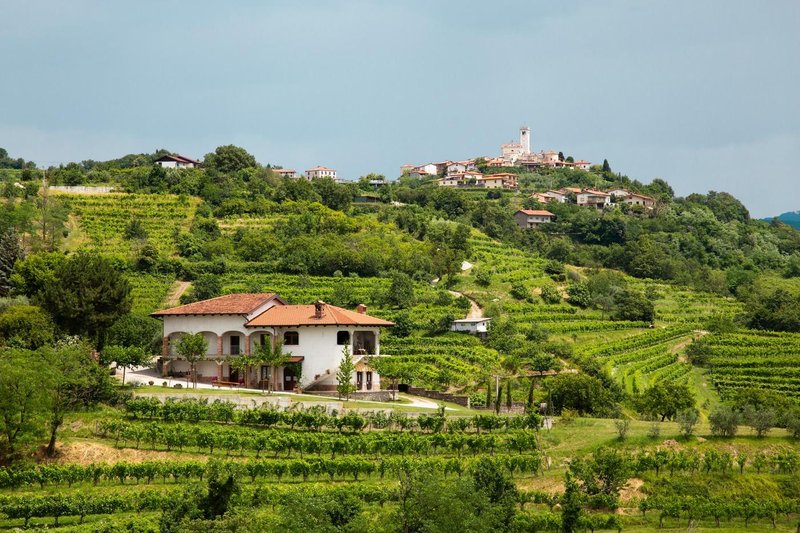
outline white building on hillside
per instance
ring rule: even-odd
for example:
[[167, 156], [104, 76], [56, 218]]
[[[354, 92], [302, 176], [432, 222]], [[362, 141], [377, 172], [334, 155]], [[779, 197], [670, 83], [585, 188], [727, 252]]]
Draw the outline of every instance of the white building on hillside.
[[337, 174], [335, 170], [322, 166], [318, 166], [311, 169], [306, 170], [305, 173], [306, 179], [310, 181], [314, 179], [323, 178], [329, 178], [335, 180], [337, 179]]
[[179, 155], [165, 155], [155, 160], [155, 164], [164, 168], [195, 168], [200, 166], [201, 162]]
[[483, 317], [481, 318], [470, 318], [453, 320], [451, 327], [451, 331], [468, 333], [480, 336], [487, 336], [489, 324], [492, 319], [487, 317]]
[[[380, 377], [368, 364], [368, 357], [380, 356], [380, 328], [394, 326], [391, 322], [367, 315], [363, 305], [352, 311], [320, 302], [309, 305], [290, 305], [278, 295], [271, 293], [232, 294], [160, 311], [151, 315], [163, 320], [162, 354], [159, 364], [163, 376], [181, 376], [190, 371], [190, 364], [177, 356], [175, 348], [182, 335], [201, 332], [208, 343], [207, 355], [195, 365], [198, 381], [214, 383], [239, 383], [246, 387], [261, 387], [271, 380], [277, 390], [294, 390], [296, 386], [312, 391], [330, 391], [336, 388], [336, 372], [342, 359], [345, 346], [350, 348], [356, 367], [354, 379], [359, 391], [376, 391], [380, 389]], [[289, 363], [274, 369], [266, 365], [254, 365], [246, 369], [232, 363], [238, 357], [252, 354], [259, 345], [269, 343], [275, 345], [282, 342], [284, 352], [290, 355]]]
[[280, 177], [285, 177], [295, 179], [298, 177], [296, 171], [292, 169], [272, 169], [273, 173]]

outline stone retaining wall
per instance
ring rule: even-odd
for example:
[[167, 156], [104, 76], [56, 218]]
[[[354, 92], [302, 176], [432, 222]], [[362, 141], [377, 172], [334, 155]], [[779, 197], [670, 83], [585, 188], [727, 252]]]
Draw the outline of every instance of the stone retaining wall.
[[468, 396], [457, 395], [438, 391], [414, 387], [409, 387], [408, 390], [409, 394], [423, 397], [439, 401], [444, 401], [453, 403], [469, 408], [470, 406], [470, 401]]

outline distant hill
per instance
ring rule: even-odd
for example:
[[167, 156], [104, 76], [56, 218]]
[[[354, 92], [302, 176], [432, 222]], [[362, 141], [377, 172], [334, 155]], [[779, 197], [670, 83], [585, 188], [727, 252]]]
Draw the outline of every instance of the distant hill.
[[[800, 229], [800, 211], [793, 212], [787, 212], [780, 215], [777, 218], [781, 221], [795, 228]], [[772, 217], [761, 219], [770, 223], [773, 217]]]

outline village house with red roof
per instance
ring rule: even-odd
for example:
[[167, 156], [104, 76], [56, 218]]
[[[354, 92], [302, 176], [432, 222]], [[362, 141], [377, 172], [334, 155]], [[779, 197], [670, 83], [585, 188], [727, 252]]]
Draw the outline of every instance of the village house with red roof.
[[555, 217], [554, 213], [544, 210], [539, 210], [521, 209], [515, 213], [514, 218], [518, 225], [523, 229], [536, 229], [541, 225], [547, 223], [552, 222]]
[[[163, 321], [162, 350], [159, 367], [163, 376], [184, 376], [190, 371], [190, 363], [177, 356], [176, 346], [181, 337], [187, 334], [201, 333], [208, 344], [207, 355], [196, 365], [197, 381], [215, 384], [235, 384], [259, 389], [272, 382], [274, 390], [292, 391], [299, 387], [311, 391], [336, 391], [336, 373], [342, 359], [345, 346], [349, 349], [356, 367], [353, 378], [358, 392], [380, 391], [380, 377], [369, 364], [369, 358], [380, 356], [380, 328], [394, 326], [392, 322], [366, 315], [366, 306], [360, 305], [353, 311], [319, 301], [308, 305], [291, 305], [275, 293], [247, 293], [226, 295], [155, 312], [151, 315]], [[260, 364], [243, 368], [235, 363], [236, 358], [253, 354], [259, 346], [268, 343], [275, 347], [279, 342], [289, 357], [289, 363], [278, 368]]]
[[305, 175], [306, 179], [310, 181], [315, 179], [324, 178], [329, 178], [335, 180], [337, 179], [337, 174], [335, 170], [327, 167], [322, 166], [318, 166], [311, 169], [305, 170]]

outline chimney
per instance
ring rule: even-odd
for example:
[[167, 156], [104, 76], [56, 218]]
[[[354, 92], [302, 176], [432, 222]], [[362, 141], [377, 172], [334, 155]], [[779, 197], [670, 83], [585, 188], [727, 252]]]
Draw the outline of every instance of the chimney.
[[317, 300], [314, 305], [315, 305], [315, 313], [314, 317], [317, 319], [321, 319], [323, 317], [324, 313], [324, 307], [325, 303], [321, 300]]
[[366, 305], [362, 303], [363, 304], [358, 304], [358, 306], [356, 308], [356, 312], [360, 314], [366, 314], [367, 308], [367, 306]]

